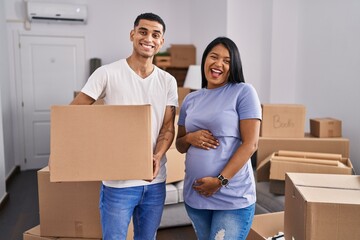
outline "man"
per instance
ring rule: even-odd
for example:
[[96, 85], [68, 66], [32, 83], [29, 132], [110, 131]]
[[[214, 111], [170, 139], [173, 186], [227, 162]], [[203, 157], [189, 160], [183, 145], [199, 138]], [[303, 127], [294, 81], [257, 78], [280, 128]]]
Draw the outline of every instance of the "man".
[[[130, 39], [133, 44], [133, 52], [129, 57], [101, 67], [92, 74], [83, 88], [71, 104], [92, 104], [97, 98], [104, 98], [105, 104], [118, 105], [135, 105], [152, 104], [152, 138], [154, 153], [153, 158], [154, 178], [151, 182], [140, 180], [114, 181], [103, 181], [100, 197], [100, 210], [103, 236], [103, 240], [126, 239], [127, 230], [131, 217], [133, 217], [134, 231], [134, 239], [155, 239], [157, 230], [161, 219], [165, 198], [165, 185], [166, 171], [165, 166], [166, 158], [165, 154], [174, 139], [174, 128], [175, 108], [178, 104], [177, 93], [177, 84], [175, 78], [152, 64], [154, 55], [158, 53], [164, 42], [165, 24], [160, 17], [152, 13], [145, 13], [138, 16], [134, 23], [134, 27], [130, 32]], [[119, 161], [130, 161], [133, 159], [122, 159], [119, 155]]]

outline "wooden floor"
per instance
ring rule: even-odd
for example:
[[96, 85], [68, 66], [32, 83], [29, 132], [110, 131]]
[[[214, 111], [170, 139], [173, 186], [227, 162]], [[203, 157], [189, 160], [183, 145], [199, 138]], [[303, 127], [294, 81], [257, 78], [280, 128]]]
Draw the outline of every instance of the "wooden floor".
[[[0, 240], [23, 240], [23, 232], [35, 226], [39, 225], [39, 212], [36, 170], [29, 170], [27, 171], [22, 171], [14, 175], [7, 183], [7, 190], [9, 197], [7, 201], [2, 206], [0, 210]], [[184, 227], [178, 227], [162, 229], [159, 230], [157, 236], [157, 240], [195, 240], [196, 238], [193, 228], [189, 225]]]

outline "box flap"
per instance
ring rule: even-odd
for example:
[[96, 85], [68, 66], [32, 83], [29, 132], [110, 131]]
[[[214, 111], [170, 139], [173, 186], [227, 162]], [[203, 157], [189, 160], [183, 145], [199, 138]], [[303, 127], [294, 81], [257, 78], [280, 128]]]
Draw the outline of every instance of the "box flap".
[[287, 173], [294, 185], [299, 186], [304, 186], [322, 188], [346, 189], [360, 190], [360, 175], [348, 175], [326, 174], [322, 174], [300, 173]]

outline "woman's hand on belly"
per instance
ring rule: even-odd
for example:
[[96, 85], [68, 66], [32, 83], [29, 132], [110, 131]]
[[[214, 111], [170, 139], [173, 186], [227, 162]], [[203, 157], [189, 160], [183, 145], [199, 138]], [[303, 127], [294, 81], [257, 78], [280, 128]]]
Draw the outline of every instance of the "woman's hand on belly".
[[187, 133], [188, 137], [187, 138], [187, 142], [191, 144], [192, 146], [206, 150], [218, 148], [216, 147], [219, 146], [219, 142], [213, 135], [209, 130], [197, 130], [199, 131], [191, 132]]
[[206, 197], [209, 197], [216, 193], [221, 187], [221, 184], [219, 180], [215, 177], [205, 177], [196, 180], [193, 185], [193, 188], [197, 193]]

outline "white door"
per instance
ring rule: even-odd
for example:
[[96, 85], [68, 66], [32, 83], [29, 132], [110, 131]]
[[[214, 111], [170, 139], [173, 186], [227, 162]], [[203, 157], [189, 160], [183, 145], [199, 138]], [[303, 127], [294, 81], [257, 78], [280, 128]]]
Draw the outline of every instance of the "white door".
[[86, 81], [85, 70], [84, 38], [80, 37], [60, 37], [38, 36], [30, 36], [22, 35], [20, 38], [20, 49], [21, 71], [22, 96], [24, 135], [25, 159], [21, 169], [31, 169], [42, 168], [48, 164], [50, 149], [50, 107], [53, 105], [66, 105], [70, 103], [73, 97], [73, 92], [81, 88]]

